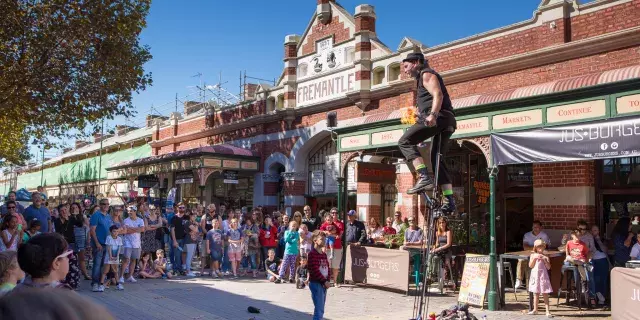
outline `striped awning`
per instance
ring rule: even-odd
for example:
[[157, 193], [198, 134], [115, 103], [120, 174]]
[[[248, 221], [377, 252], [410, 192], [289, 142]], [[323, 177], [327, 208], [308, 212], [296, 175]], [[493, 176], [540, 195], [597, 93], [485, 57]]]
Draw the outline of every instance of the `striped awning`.
[[[570, 78], [557, 80], [540, 84], [495, 92], [453, 99], [452, 102], [454, 109], [461, 109], [486, 104], [555, 93], [577, 89], [592, 86], [639, 78], [640, 78], [640, 65], [601, 72]], [[372, 123], [380, 121], [398, 119], [402, 117], [402, 110], [394, 110], [394, 111], [345, 120], [339, 127], [349, 127], [359, 125]]]

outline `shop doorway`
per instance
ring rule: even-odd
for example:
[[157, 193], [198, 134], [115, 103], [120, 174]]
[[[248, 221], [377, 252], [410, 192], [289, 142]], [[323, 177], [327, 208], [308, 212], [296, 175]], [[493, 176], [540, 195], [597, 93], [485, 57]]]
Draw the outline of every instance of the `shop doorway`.
[[382, 197], [383, 201], [382, 208], [382, 213], [381, 220], [378, 222], [383, 226], [387, 217], [393, 217], [397, 201], [398, 191], [395, 185], [391, 184], [381, 185]]
[[499, 172], [497, 179], [496, 214], [496, 231], [497, 235], [496, 244], [496, 249], [499, 254], [502, 253], [523, 250], [522, 241], [525, 233], [531, 231], [532, 223], [534, 219], [533, 206], [533, 164], [517, 164], [515, 165], [501, 166]]

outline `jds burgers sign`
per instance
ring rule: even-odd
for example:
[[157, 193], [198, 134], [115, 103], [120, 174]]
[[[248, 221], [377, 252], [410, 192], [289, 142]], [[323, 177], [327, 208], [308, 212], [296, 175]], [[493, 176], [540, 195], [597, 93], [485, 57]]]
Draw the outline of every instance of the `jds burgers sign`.
[[363, 247], [349, 246], [347, 252], [345, 267], [345, 280], [398, 290], [407, 292], [409, 285], [409, 278], [408, 274], [409, 268], [409, 252], [404, 250], [394, 250], [371, 247]]

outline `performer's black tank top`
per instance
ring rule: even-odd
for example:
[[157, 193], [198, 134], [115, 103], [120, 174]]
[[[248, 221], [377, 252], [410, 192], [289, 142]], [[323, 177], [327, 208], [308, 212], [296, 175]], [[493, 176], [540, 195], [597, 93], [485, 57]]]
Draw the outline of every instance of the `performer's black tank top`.
[[423, 73], [430, 73], [436, 76], [439, 82], [443, 95], [443, 100], [441, 106], [441, 115], [449, 115], [446, 113], [450, 113], [450, 115], [455, 115], [453, 109], [450, 97], [446, 88], [443, 81], [442, 77], [436, 72], [432, 69], [427, 67], [421, 70], [417, 79], [417, 104], [418, 108], [421, 113], [426, 113], [430, 112], [432, 105], [433, 101], [433, 97], [426, 89], [423, 84]]

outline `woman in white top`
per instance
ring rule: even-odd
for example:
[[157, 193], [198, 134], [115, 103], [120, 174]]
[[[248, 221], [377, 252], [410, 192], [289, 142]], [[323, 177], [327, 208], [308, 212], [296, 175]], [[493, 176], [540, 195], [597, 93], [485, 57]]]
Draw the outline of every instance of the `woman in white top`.
[[367, 229], [367, 237], [370, 243], [384, 242], [384, 230], [380, 225], [375, 218], [372, 217], [369, 222], [369, 225]]

